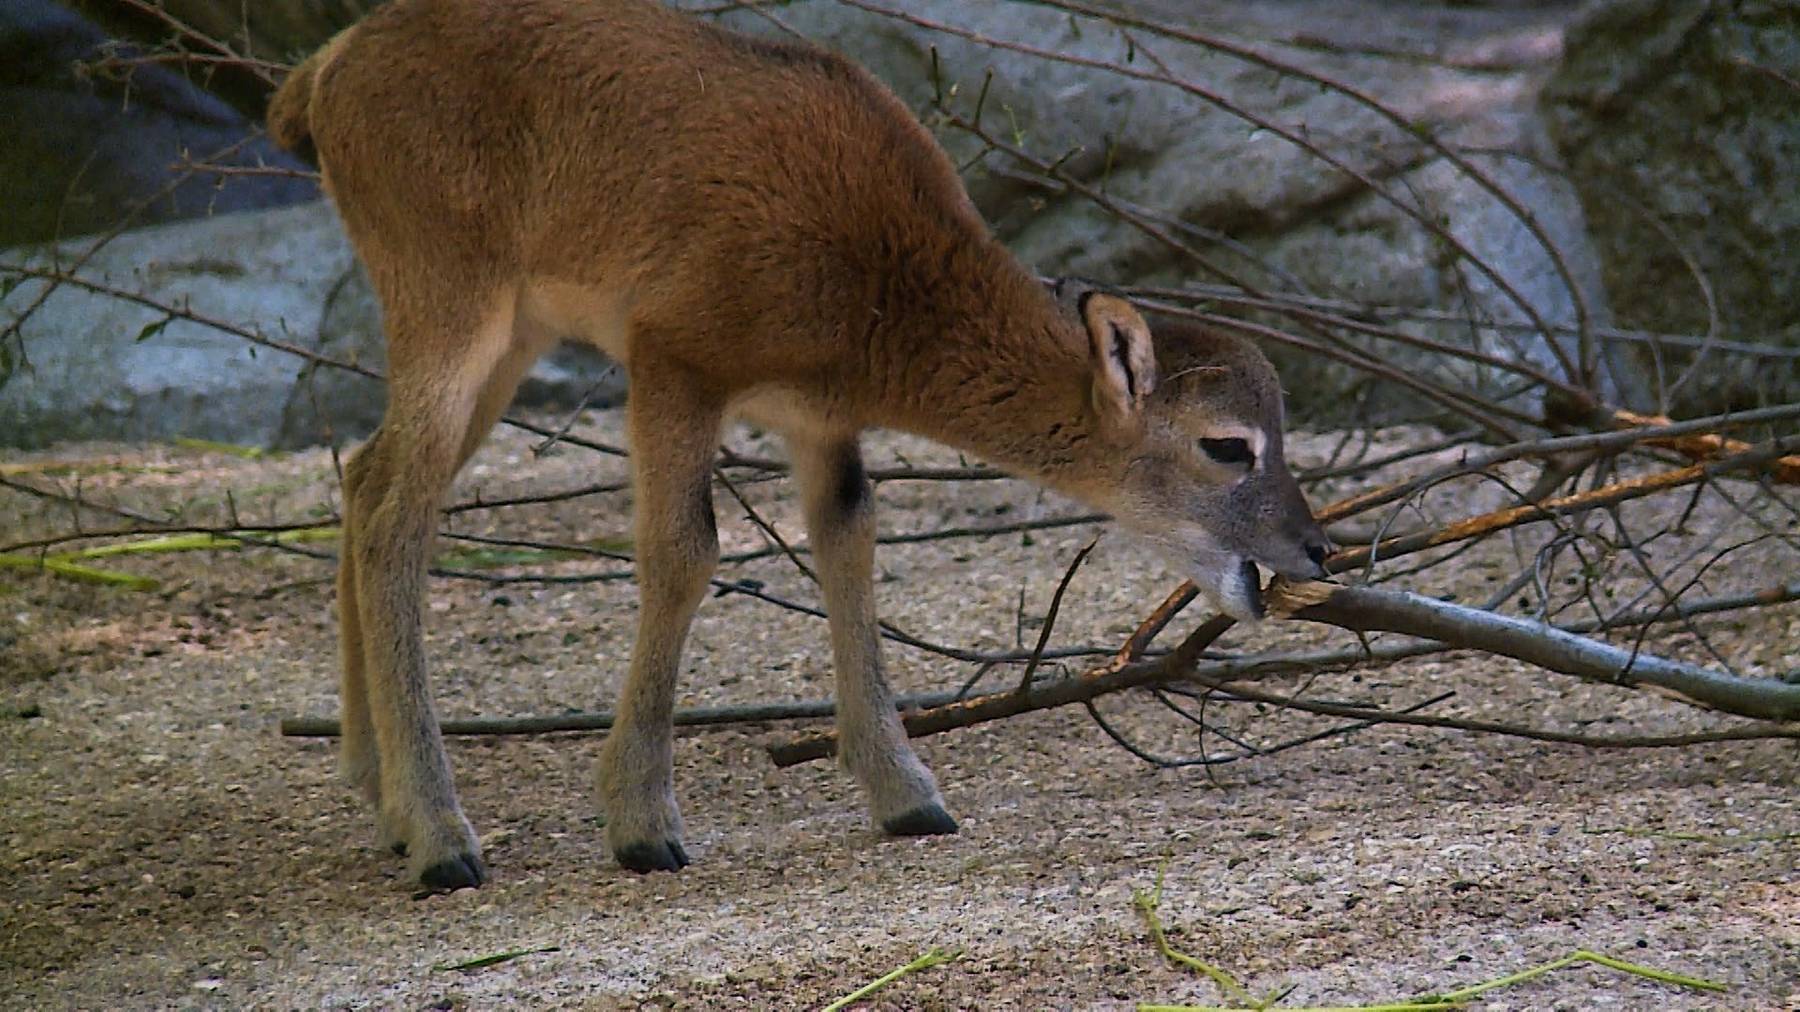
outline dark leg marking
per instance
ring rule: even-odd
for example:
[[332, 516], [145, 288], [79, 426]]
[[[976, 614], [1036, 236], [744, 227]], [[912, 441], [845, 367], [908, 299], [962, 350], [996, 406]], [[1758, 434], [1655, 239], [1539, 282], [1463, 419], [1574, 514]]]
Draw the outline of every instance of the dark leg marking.
[[869, 484], [866, 478], [858, 448], [853, 444], [840, 449], [836, 463], [834, 503], [841, 516], [853, 516], [868, 505], [870, 494]]
[[717, 535], [717, 527], [710, 480], [705, 480], [695, 486], [689, 508], [693, 511], [693, 519], [697, 526], [716, 543]]

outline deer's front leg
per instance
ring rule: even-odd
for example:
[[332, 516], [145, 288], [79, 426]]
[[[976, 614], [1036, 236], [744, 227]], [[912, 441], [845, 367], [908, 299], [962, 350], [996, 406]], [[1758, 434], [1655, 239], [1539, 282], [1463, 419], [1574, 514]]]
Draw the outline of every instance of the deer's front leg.
[[802, 485], [810, 540], [828, 612], [836, 674], [837, 721], [840, 732], [840, 759], [867, 792], [872, 817], [886, 832], [896, 835], [954, 834], [959, 826], [944, 807], [932, 774], [915, 755], [899, 720], [882, 669], [872, 583], [875, 530], [872, 489], [864, 473], [855, 437], [809, 441], [791, 440], [795, 468]]
[[720, 413], [704, 396], [685, 387], [683, 378], [633, 369], [627, 409], [635, 489], [634, 524], [640, 604], [638, 630], [628, 676], [618, 698], [615, 723], [603, 749], [597, 773], [609, 845], [621, 866], [633, 871], [678, 870], [689, 862], [682, 845], [682, 823], [673, 789], [672, 716], [675, 685], [687, 630], [719, 558], [710, 487], [710, 467], [717, 447]]

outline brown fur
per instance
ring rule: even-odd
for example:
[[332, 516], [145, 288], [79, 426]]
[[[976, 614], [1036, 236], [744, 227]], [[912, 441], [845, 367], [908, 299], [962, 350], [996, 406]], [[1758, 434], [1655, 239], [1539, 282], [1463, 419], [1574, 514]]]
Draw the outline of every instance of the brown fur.
[[[270, 106], [270, 133], [289, 148], [310, 145], [382, 303], [389, 344], [390, 404], [382, 426], [346, 469], [344, 554], [339, 577], [346, 771], [378, 808], [381, 831], [428, 884], [454, 887], [484, 880], [478, 844], [457, 803], [426, 683], [420, 628], [424, 561], [439, 496], [504, 408], [529, 364], [558, 337], [587, 339], [627, 368], [642, 606], [637, 646], [599, 769], [609, 841], [623, 864], [640, 870], [685, 864], [672, 788], [669, 719], [683, 639], [717, 557], [708, 476], [721, 425], [736, 414], [779, 429], [790, 443], [832, 628], [846, 764], [867, 789], [875, 819], [892, 833], [952, 832], [933, 779], [907, 746], [882, 678], [870, 578], [874, 527], [856, 444], [862, 429], [887, 426], [933, 437], [1109, 511], [1196, 567], [1203, 586], [1242, 613], [1259, 606], [1243, 560], [1309, 576], [1324, 542], [1281, 459], [1281, 396], [1269, 364], [1247, 343], [1185, 328], [1150, 328], [1123, 300], [1071, 286], [1061, 305], [988, 234], [945, 156], [898, 100], [857, 66], [813, 46], [742, 38], [640, 0], [393, 0], [332, 41], [293, 72]], [[1262, 452], [1253, 468], [1212, 461], [1194, 441], [1208, 435], [1253, 439]]]

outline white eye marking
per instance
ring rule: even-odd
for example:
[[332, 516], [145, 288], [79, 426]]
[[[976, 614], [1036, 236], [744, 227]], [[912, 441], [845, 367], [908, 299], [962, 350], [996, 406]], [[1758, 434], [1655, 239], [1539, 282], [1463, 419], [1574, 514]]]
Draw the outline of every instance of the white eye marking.
[[1235, 426], [1230, 426], [1211, 431], [1197, 441], [1202, 453], [1214, 462], [1224, 464], [1242, 464], [1248, 469], [1254, 470], [1263, 457], [1268, 441], [1266, 436], [1261, 430]]

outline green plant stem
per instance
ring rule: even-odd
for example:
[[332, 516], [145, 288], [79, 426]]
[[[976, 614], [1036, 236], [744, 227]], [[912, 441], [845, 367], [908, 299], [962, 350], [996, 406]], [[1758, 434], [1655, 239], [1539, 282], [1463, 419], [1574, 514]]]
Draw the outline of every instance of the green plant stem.
[[[1282, 1005], [1279, 1012], [1433, 1012], [1450, 1008], [1469, 1008], [1467, 1001], [1432, 1001], [1428, 1003], [1415, 1003], [1403, 1000], [1399, 1005], [1291, 1005]], [[1138, 1012], [1264, 1012], [1268, 1005], [1138, 1005]]]
[[1166, 960], [1194, 970], [1208, 977], [1233, 1000], [1259, 1009], [1267, 1007], [1267, 1001], [1260, 1001], [1253, 996], [1225, 970], [1175, 949], [1170, 945], [1156, 912], [1162, 892], [1167, 864], [1166, 859], [1158, 869], [1154, 887], [1149, 893], [1133, 890], [1133, 902], [1143, 914], [1157, 950]]
[[172, 441], [176, 446], [196, 451], [225, 454], [251, 460], [260, 459], [268, 454], [264, 448], [189, 437], [177, 437]]
[[84, 582], [100, 584], [129, 590], [150, 591], [160, 587], [160, 582], [153, 578], [111, 571], [80, 565], [60, 556], [32, 557], [0, 553], [0, 568], [33, 569], [45, 571], [60, 576]]
[[1589, 950], [1577, 950], [1567, 956], [1505, 976], [1439, 995], [1422, 996], [1418, 1002], [1463, 1000], [1488, 991], [1528, 981], [1571, 965], [1585, 962], [1592, 963], [1633, 975], [1696, 990], [1723, 992], [1727, 989], [1725, 984], [1632, 963]]
[[[62, 554], [53, 558], [76, 559], [91, 559], [134, 554], [151, 554], [214, 550], [234, 550], [244, 546], [244, 541], [234, 534], [192, 533], [154, 537], [95, 547]], [[284, 544], [307, 543], [334, 540], [340, 535], [336, 525], [253, 534], [258, 540]]]
[[507, 962], [528, 955], [560, 951], [560, 946], [547, 946], [512, 950], [487, 955], [456, 963], [435, 964], [432, 968], [436, 972], [459, 971], [471, 971]]
[[960, 950], [945, 951], [934, 948], [912, 961], [874, 980], [826, 1006], [822, 1012], [835, 1012], [878, 991], [897, 980], [911, 973], [936, 966], [957, 959], [961, 954]]

